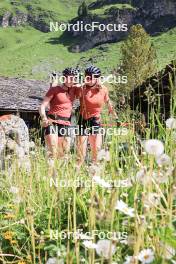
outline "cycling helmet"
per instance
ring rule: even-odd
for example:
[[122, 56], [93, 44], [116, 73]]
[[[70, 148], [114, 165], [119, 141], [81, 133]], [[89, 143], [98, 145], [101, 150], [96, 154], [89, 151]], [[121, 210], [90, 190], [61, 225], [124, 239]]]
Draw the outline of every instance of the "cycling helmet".
[[99, 77], [101, 76], [101, 70], [98, 68], [94, 66], [89, 66], [91, 67], [87, 67], [85, 70], [85, 75], [93, 76], [91, 75], [93, 75], [98, 78]]
[[56, 71], [53, 71], [51, 74], [52, 77], [56, 77], [57, 75]]
[[79, 74], [79, 70], [77, 69], [71, 68], [67, 68], [63, 70], [63, 76], [66, 76], [64, 77], [69, 76], [73, 76], [71, 75], [75, 76]]

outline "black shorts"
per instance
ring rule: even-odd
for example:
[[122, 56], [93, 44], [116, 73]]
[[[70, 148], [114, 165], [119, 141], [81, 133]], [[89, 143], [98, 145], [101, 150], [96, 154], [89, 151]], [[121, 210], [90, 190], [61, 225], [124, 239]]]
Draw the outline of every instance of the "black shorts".
[[96, 117], [92, 117], [92, 118], [86, 120], [81, 116], [80, 115], [78, 123], [79, 131], [79, 135], [82, 136], [95, 135], [100, 133], [100, 131], [99, 131], [101, 126], [100, 121], [100, 119]]
[[44, 135], [50, 135], [55, 134], [53, 135], [57, 134], [59, 138], [60, 137], [69, 137], [70, 135], [70, 126], [60, 124], [54, 123], [53, 124], [43, 128], [44, 132]]

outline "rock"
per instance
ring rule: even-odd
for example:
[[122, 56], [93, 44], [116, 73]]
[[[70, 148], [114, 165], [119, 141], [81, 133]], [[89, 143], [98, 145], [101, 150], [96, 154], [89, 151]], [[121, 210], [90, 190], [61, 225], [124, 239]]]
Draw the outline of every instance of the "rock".
[[28, 172], [30, 168], [29, 163], [30, 163], [29, 158], [29, 132], [24, 120], [14, 115], [5, 115], [0, 117], [0, 144], [1, 168], [2, 168], [5, 161], [6, 155], [10, 156], [11, 162], [14, 156], [18, 159], [17, 160], [20, 168], [25, 168]]
[[[155, 35], [159, 33], [164, 32], [176, 26], [176, 0], [149, 0], [151, 1], [145, 0], [141, 1], [135, 0], [105, 0], [103, 1], [97, 1], [89, 5], [89, 10], [100, 8], [103, 6], [107, 6], [107, 8], [104, 13], [103, 18], [99, 15], [95, 15], [89, 14], [86, 17], [74, 19], [70, 22], [75, 24], [79, 21], [83, 21], [84, 24], [91, 24], [94, 22], [98, 22], [106, 25], [109, 24], [128, 24], [128, 29], [134, 24], [142, 24], [146, 31], [152, 35]], [[100, 31], [97, 29], [94, 31], [70, 31], [69, 33], [73, 40], [77, 38], [80, 41], [69, 47], [69, 50], [73, 52], [80, 52], [85, 51], [98, 45], [105, 43], [115, 42], [123, 40], [126, 36], [128, 32], [122, 31]], [[128, 8], [126, 7], [122, 8], [112, 7], [108, 9], [109, 4], [132, 4], [133, 8]]]
[[15, 16], [13, 16], [10, 22], [10, 25], [14, 27], [20, 26], [25, 24], [26, 22], [27, 24], [28, 18], [28, 14], [26, 14], [20, 11], [17, 11]]
[[[77, 43], [70, 47], [70, 51], [75, 52], [80, 52], [85, 51], [98, 45], [107, 43], [111, 42], [115, 42], [119, 41], [123, 39], [127, 36], [129, 30], [125, 31], [110, 31], [106, 30], [102, 31], [97, 28], [93, 31], [77, 31], [71, 30], [69, 33], [73, 39], [79, 37], [79, 44]], [[109, 24], [115, 24], [117, 29], [118, 29], [120, 24], [127, 24], [129, 28], [133, 23], [134, 18], [136, 11], [131, 9], [125, 9], [123, 10], [117, 10], [118, 12], [118, 17], [117, 15], [107, 14], [106, 17], [92, 16], [90, 15], [80, 20], [80, 23], [82, 20], [84, 25], [88, 24], [92, 24], [94, 22], [98, 22], [100, 26], [102, 24], [106, 26]], [[71, 22], [75, 24], [79, 21], [75, 20]]]
[[11, 15], [11, 13], [7, 11], [8, 12], [5, 12], [4, 16], [3, 14], [2, 23], [2, 27], [5, 28], [9, 26], [9, 22]]

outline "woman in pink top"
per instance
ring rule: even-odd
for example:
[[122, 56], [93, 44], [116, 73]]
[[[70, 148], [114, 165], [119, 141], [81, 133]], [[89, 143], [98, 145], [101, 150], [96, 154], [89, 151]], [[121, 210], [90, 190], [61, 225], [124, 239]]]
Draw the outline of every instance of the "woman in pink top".
[[[63, 157], [65, 152], [69, 151], [69, 142], [68, 138], [70, 135], [71, 116], [73, 103], [76, 95], [75, 77], [78, 73], [78, 71], [71, 68], [68, 68], [63, 71], [64, 82], [63, 85], [58, 85], [54, 87], [50, 87], [50, 88], [46, 94], [42, 103], [39, 110], [42, 120], [44, 130], [45, 140], [47, 147], [49, 151], [49, 156], [56, 158], [57, 157]], [[46, 116], [46, 109], [49, 105], [50, 107], [48, 114]]]
[[101, 113], [103, 108], [106, 103], [109, 109], [109, 113], [112, 113], [117, 119], [117, 116], [111, 104], [108, 93], [108, 89], [104, 86], [100, 84], [99, 79], [101, 75], [101, 70], [93, 66], [90, 66], [85, 71], [85, 83], [82, 90], [78, 90], [80, 99], [80, 117], [78, 122], [80, 134], [78, 138], [78, 142], [77, 147], [79, 159], [80, 166], [84, 161], [86, 155], [87, 147], [87, 139], [89, 140], [92, 152], [92, 161], [97, 163], [97, 151], [101, 148], [102, 138], [99, 133]]

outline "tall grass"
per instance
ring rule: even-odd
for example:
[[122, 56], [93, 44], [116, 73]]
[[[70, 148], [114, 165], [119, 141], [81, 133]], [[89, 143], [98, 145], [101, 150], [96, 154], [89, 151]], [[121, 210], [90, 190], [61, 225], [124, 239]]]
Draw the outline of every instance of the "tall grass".
[[[105, 159], [100, 161], [96, 169], [101, 167], [101, 172], [96, 172], [94, 176], [99, 176], [106, 181], [115, 180], [122, 183], [110, 188], [102, 187], [100, 183], [86, 187], [86, 180], [92, 181], [92, 173], [90, 167], [85, 164], [79, 171], [75, 165], [76, 157], [75, 152], [66, 160], [55, 160], [55, 171], [48, 165], [44, 147], [38, 143], [35, 152], [31, 152], [30, 157], [32, 167], [30, 173], [18, 168], [17, 162], [14, 156], [11, 173], [6, 170], [1, 173], [0, 214], [0, 259], [2, 263], [45, 263], [51, 257], [58, 257], [58, 263], [125, 263], [125, 256], [138, 255], [140, 251], [146, 248], [150, 248], [154, 251], [155, 259], [152, 263], [171, 263], [168, 250], [176, 247], [174, 225], [175, 227], [175, 170], [171, 170], [171, 166], [175, 169], [175, 154], [176, 142], [174, 135], [174, 130], [169, 130], [162, 123], [158, 136], [165, 144], [165, 153], [170, 156], [172, 165], [164, 166], [158, 166], [155, 158], [142, 151], [137, 151], [137, 137], [132, 128], [126, 136], [114, 136], [105, 138], [104, 147], [109, 147], [110, 161]], [[117, 252], [104, 259], [101, 254], [97, 254], [95, 249], [87, 249], [83, 242], [87, 238], [74, 237], [70, 234], [70, 239], [57, 237], [57, 232], [74, 233], [81, 229], [83, 234], [97, 229], [99, 234], [111, 232], [121, 232], [121, 237], [111, 239], [111, 248], [115, 246]], [[134, 218], [115, 209], [117, 200], [123, 200], [129, 207], [134, 208]], [[63, 180], [76, 180], [80, 182], [80, 186], [63, 187]], [[135, 175], [144, 168], [148, 171], [140, 178]], [[148, 195], [153, 193], [158, 197], [158, 202], [154, 199], [149, 199]], [[162, 183], [158, 182], [162, 174], [168, 176]], [[94, 235], [92, 242], [96, 243], [100, 239], [98, 235]], [[123, 140], [129, 147], [121, 150]], [[131, 183], [124, 187], [122, 181], [126, 180]], [[122, 236], [127, 232], [127, 239]], [[133, 262], [138, 264], [138, 259]], [[149, 175], [149, 181], [145, 180]]]

